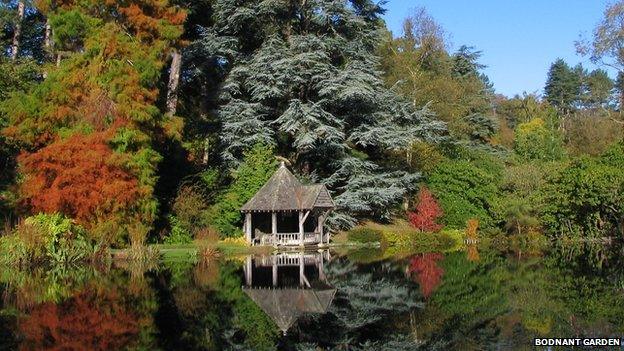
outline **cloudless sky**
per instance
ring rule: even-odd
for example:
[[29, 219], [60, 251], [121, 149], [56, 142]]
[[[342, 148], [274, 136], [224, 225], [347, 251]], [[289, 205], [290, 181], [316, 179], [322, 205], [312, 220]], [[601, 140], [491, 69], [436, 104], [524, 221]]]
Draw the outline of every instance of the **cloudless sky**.
[[480, 62], [488, 66], [485, 71], [492, 81], [497, 92], [510, 96], [524, 92], [542, 94], [547, 72], [551, 63], [560, 57], [571, 65], [581, 62], [589, 69], [595, 68], [588, 60], [576, 54], [574, 43], [581, 34], [590, 39], [593, 28], [601, 21], [605, 7], [613, 1], [603, 0], [389, 0], [386, 6], [387, 12], [384, 17], [388, 26], [396, 37], [402, 34], [402, 21], [414, 8], [422, 7], [450, 34], [451, 50], [455, 50], [464, 44], [472, 46], [484, 52]]

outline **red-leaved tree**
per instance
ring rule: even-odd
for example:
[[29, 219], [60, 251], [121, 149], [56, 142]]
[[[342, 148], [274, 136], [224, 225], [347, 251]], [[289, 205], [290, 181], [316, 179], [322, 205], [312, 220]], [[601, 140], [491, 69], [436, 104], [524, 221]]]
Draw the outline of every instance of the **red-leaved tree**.
[[107, 136], [103, 131], [89, 135], [76, 135], [53, 143], [31, 154], [24, 154], [19, 157], [19, 165], [25, 180], [20, 184], [20, 192], [23, 202], [34, 212], [59, 212], [77, 220], [82, 224], [89, 224], [95, 216], [110, 216], [125, 210], [139, 197], [140, 193], [136, 178], [123, 166], [127, 161], [123, 155], [113, 152], [106, 142]]
[[417, 197], [418, 201], [415, 211], [407, 213], [410, 222], [417, 230], [425, 232], [438, 232], [442, 227], [442, 225], [437, 223], [438, 218], [443, 215], [443, 211], [435, 198], [428, 188], [423, 186], [420, 190]]
[[443, 268], [438, 266], [438, 262], [444, 258], [444, 255], [440, 253], [425, 253], [427, 254], [418, 255], [411, 258], [407, 271], [409, 276], [416, 282], [419, 284], [422, 295], [427, 298], [435, 291], [440, 284], [444, 272]]

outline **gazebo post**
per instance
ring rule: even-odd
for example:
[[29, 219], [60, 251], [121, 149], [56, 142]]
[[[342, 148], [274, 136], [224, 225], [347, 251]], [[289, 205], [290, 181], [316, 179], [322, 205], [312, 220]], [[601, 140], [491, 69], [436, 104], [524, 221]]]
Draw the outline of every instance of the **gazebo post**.
[[251, 256], [248, 256], [246, 259], [245, 275], [247, 287], [252, 285], [252, 261]]
[[300, 286], [303, 286], [305, 281], [304, 280], [304, 256], [303, 252], [300, 252], [299, 257], [299, 268], [300, 282]]
[[246, 212], [245, 215], [244, 229], [246, 237], [247, 242], [251, 244], [252, 242], [252, 219], [251, 212]]
[[324, 257], [322, 253], [319, 255], [318, 256], [318, 261], [319, 279], [322, 281], [326, 281], [326, 279], [324, 271]]
[[273, 245], [276, 245], [277, 243], [277, 214], [276, 212], [272, 212], [272, 218], [271, 216], [272, 222], [272, 231], [273, 241]]
[[300, 211], [298, 212], [299, 216], [299, 233], [300, 245], [303, 246], [304, 244], [304, 216], [303, 211]]
[[319, 233], [320, 243], [321, 244], [323, 244], [323, 229], [324, 219], [324, 215], [323, 213], [319, 214], [319, 215], [317, 219], [317, 232]]
[[277, 286], [278, 279], [278, 275], [277, 256], [275, 255], [273, 256], [272, 267], [272, 284], [274, 287]]

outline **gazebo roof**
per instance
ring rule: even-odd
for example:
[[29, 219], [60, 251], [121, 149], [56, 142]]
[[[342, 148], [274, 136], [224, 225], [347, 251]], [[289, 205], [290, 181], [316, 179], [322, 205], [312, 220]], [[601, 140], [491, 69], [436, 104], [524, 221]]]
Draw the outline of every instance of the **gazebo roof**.
[[285, 288], [252, 288], [244, 287], [243, 291], [269, 316], [284, 333], [296, 322], [298, 318], [306, 313], [326, 313], [336, 293], [336, 289], [323, 289], [319, 290], [315, 289]]
[[310, 210], [314, 208], [334, 208], [335, 206], [327, 189], [324, 185], [320, 184], [308, 185], [302, 185], [300, 181], [282, 163], [278, 169], [262, 188], [240, 209], [244, 212], [257, 211], [280, 211], [303, 210]]

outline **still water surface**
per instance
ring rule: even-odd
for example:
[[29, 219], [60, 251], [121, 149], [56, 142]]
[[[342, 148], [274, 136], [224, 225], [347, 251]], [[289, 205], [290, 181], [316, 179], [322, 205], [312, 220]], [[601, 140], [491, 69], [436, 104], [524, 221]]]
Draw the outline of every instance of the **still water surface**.
[[148, 350], [309, 350], [330, 349], [353, 350], [404, 350], [425, 349], [490, 350], [531, 349], [534, 337], [620, 337], [624, 335], [624, 292], [617, 271], [574, 264], [550, 257], [522, 258], [474, 250], [467, 252], [417, 254], [402, 258], [368, 262], [380, 252], [355, 252], [341, 256], [328, 251], [201, 261], [190, 259], [169, 261], [150, 267], [114, 264], [106, 267], [41, 268], [25, 272], [3, 271], [0, 276], [0, 349], [112, 350], [119, 349]]

